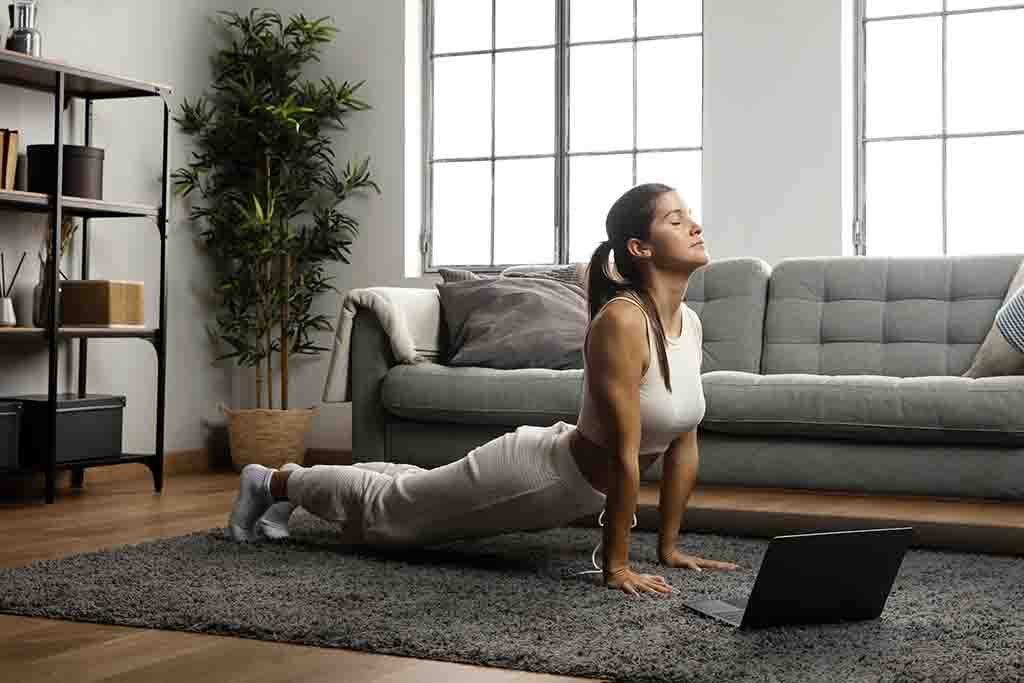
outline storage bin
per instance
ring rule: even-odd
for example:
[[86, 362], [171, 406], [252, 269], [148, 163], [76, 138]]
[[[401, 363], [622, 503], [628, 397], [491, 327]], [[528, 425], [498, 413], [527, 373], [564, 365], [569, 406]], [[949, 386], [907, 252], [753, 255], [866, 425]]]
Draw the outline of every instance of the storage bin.
[[0, 470], [9, 469], [17, 469], [19, 465], [19, 435], [22, 407], [20, 402], [0, 402]]
[[[126, 402], [125, 396], [99, 395], [88, 395], [82, 398], [75, 394], [61, 394], [57, 396], [56, 463], [64, 463], [122, 456], [123, 433], [123, 413]], [[48, 451], [48, 398], [46, 394], [12, 396], [4, 400], [18, 400], [22, 407], [20, 437], [20, 465], [26, 468], [44, 465]]]
[[[103, 173], [104, 149], [66, 144], [64, 150], [62, 181], [62, 193], [67, 196], [78, 197], [103, 200]], [[52, 144], [27, 145], [26, 152], [28, 192], [51, 194], [55, 192], [56, 168], [56, 146]]]

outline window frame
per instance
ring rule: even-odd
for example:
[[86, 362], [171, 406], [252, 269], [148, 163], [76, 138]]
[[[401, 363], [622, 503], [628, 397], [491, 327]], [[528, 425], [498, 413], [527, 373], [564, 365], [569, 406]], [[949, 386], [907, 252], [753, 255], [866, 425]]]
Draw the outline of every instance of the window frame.
[[[892, 142], [916, 140], [941, 140], [941, 189], [942, 245], [943, 255], [948, 256], [948, 140], [960, 138], [980, 138], [1013, 135], [1024, 135], [1024, 129], [954, 133], [948, 133], [948, 16], [1020, 10], [1024, 10], [1024, 2], [1012, 5], [953, 10], [947, 9], [949, 0], [942, 0], [942, 10], [896, 15], [866, 16], [866, 0], [854, 0], [856, 34], [854, 42], [855, 91], [854, 95], [855, 143], [854, 166], [854, 205], [856, 209], [852, 234], [855, 255], [867, 256], [866, 187], [866, 158], [867, 144], [871, 142]], [[866, 35], [868, 23], [938, 17], [941, 21], [940, 59], [941, 63], [941, 130], [939, 134], [866, 137]]]
[[[633, 18], [632, 37], [602, 40], [569, 42], [571, 0], [554, 0], [556, 32], [554, 44], [533, 45], [525, 47], [496, 48], [497, 17], [496, 12], [497, 0], [491, 0], [491, 49], [434, 53], [434, 0], [423, 0], [423, 64], [422, 221], [419, 243], [422, 273], [437, 273], [442, 268], [459, 268], [495, 275], [513, 264], [455, 264], [433, 265], [433, 164], [489, 160], [491, 168], [490, 229], [490, 261], [495, 261], [495, 173], [497, 161], [521, 159], [554, 159], [554, 265], [567, 264], [571, 226], [568, 221], [569, 201], [569, 160], [574, 157], [630, 154], [632, 159], [632, 184], [636, 184], [638, 154], [665, 152], [704, 152], [703, 110], [701, 114], [701, 144], [697, 146], [638, 148], [638, 84], [637, 77], [638, 43], [649, 41], [700, 37], [701, 43], [701, 100], [703, 104], [705, 76], [704, 0], [701, 0], [701, 28], [699, 32], [666, 34], [638, 37], [637, 30], [638, 1], [633, 0]], [[632, 106], [632, 144], [630, 148], [596, 152], [569, 152], [569, 113], [570, 47], [607, 44], [632, 44]], [[555, 67], [555, 103], [554, 148], [553, 153], [495, 156], [496, 98], [495, 72], [498, 53], [554, 49]], [[491, 55], [491, 147], [489, 156], [433, 159], [434, 60], [438, 58], [487, 54]]]

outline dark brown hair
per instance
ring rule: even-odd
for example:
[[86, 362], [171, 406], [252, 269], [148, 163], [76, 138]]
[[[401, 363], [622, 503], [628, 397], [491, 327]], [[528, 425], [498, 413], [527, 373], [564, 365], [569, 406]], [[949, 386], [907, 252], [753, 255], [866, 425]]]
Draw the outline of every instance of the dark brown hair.
[[[667, 390], [672, 391], [665, 344], [666, 335], [662, 321], [652, 298], [644, 286], [640, 271], [627, 250], [628, 241], [634, 238], [649, 242], [651, 229], [655, 214], [658, 197], [675, 189], [656, 182], [633, 187], [616, 200], [607, 214], [606, 223], [607, 240], [597, 247], [592, 256], [588, 267], [587, 292], [589, 304], [589, 318], [591, 322], [604, 305], [616, 295], [625, 292], [634, 294], [654, 324], [662, 377]], [[614, 253], [615, 266], [623, 281], [613, 279], [608, 269], [608, 253]]]

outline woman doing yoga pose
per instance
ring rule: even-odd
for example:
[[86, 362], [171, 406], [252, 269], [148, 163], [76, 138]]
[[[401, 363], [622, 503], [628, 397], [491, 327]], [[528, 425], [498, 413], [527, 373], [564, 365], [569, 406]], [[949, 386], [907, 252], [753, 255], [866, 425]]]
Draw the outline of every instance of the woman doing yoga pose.
[[[429, 470], [406, 464], [375, 462], [350, 465], [284, 466], [279, 470], [249, 464], [241, 473], [240, 490], [229, 519], [230, 535], [239, 541], [286, 537], [288, 516], [298, 505], [321, 518], [341, 523], [342, 540], [384, 547], [413, 547], [455, 540], [554, 528], [590, 514], [602, 513], [603, 585], [631, 594], [675, 592], [662, 576], [633, 572], [628, 561], [629, 537], [637, 502], [641, 471], [663, 456], [659, 506], [658, 560], [664, 566], [689, 569], [736, 569], [739, 565], [683, 554], [676, 546], [684, 509], [695, 484], [698, 465], [697, 427], [706, 410], [701, 382], [702, 330], [698, 316], [683, 303], [690, 274], [709, 261], [702, 230], [675, 189], [658, 183], [632, 187], [611, 206], [606, 221], [607, 238], [591, 257], [588, 281], [589, 323], [584, 345], [584, 386], [577, 425], [523, 426], [475, 448], [459, 460]], [[610, 252], [620, 277], [613, 280], [608, 269]]]

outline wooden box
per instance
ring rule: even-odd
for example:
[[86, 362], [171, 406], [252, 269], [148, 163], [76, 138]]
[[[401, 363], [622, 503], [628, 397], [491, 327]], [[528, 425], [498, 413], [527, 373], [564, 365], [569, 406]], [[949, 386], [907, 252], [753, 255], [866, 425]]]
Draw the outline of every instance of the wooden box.
[[113, 327], [144, 327], [144, 310], [143, 283], [134, 281], [112, 280], [68, 280], [60, 282], [61, 293], [59, 307], [62, 326], [74, 327], [78, 326]]

